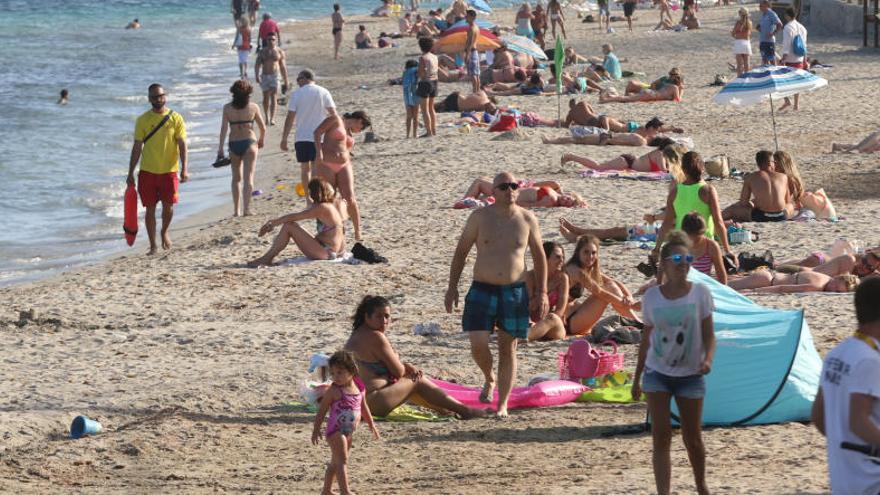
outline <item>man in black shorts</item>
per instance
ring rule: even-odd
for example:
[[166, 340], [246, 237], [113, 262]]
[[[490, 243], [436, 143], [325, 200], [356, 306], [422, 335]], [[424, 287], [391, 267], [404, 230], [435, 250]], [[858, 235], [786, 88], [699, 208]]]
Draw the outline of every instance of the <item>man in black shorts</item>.
[[625, 0], [623, 4], [624, 15], [627, 21], [628, 27], [630, 32], [634, 31], [633, 30], [632, 23], [632, 16], [636, 8], [637, 0]]
[[773, 153], [766, 150], [761, 150], [756, 155], [757, 171], [746, 176], [743, 183], [740, 200], [722, 211], [723, 220], [733, 220], [739, 222], [775, 222], [788, 220], [785, 210], [790, 200], [790, 194], [788, 186], [788, 177], [783, 173], [775, 171]]

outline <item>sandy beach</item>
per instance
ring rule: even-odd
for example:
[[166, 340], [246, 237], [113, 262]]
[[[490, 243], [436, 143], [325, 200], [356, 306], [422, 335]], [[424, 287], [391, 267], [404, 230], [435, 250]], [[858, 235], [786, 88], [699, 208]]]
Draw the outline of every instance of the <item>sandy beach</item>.
[[[340, 112], [366, 110], [382, 142], [354, 145], [354, 170], [365, 244], [387, 257], [390, 264], [356, 265], [320, 262], [248, 270], [243, 263], [265, 252], [271, 239], [255, 235], [267, 218], [303, 209], [305, 202], [293, 192], [300, 167], [278, 147], [281, 126], [273, 127], [260, 156], [254, 217], [231, 218], [231, 202], [175, 225], [173, 250], [148, 258], [141, 243], [122, 256], [38, 282], [0, 290], [0, 493], [206, 493], [210, 492], [319, 493], [329, 449], [310, 445], [313, 414], [284, 404], [297, 399], [311, 353], [336, 351], [347, 339], [355, 306], [366, 293], [390, 298], [394, 321], [389, 337], [399, 354], [429, 375], [476, 386], [482, 381], [460, 328], [460, 311], [447, 315], [442, 305], [454, 247], [469, 212], [451, 208], [474, 178], [507, 170], [519, 177], [554, 180], [588, 200], [588, 209], [536, 209], [545, 239], [563, 241], [556, 227], [561, 216], [583, 226], [608, 227], [633, 223], [665, 202], [668, 183], [580, 178], [576, 164], [559, 165], [563, 151], [604, 159], [635, 150], [621, 147], [543, 146], [541, 136], [566, 136], [565, 129], [522, 129], [523, 140], [496, 140], [497, 134], [441, 127], [435, 139], [406, 139], [401, 89], [386, 82], [401, 75], [405, 60], [419, 54], [415, 38], [402, 39], [398, 48], [354, 51], [352, 38], [360, 22], [374, 35], [397, 30], [397, 20], [349, 16], [341, 62], [333, 61], [329, 18], [285, 26], [290, 73], [309, 66], [332, 94]], [[507, 421], [379, 422], [383, 440], [374, 441], [365, 427], [356, 434], [350, 462], [350, 482], [357, 493], [652, 493], [651, 434], [633, 431], [645, 421], [646, 406], [578, 403], [555, 408], [516, 410]], [[880, 207], [880, 169], [876, 155], [829, 154], [831, 141], [855, 142], [880, 125], [874, 106], [880, 65], [876, 50], [860, 50], [861, 39], [810, 35], [811, 56], [834, 67], [818, 73], [830, 81], [828, 87], [802, 97], [800, 111], [777, 114], [780, 148], [793, 153], [809, 191], [823, 186], [844, 220], [753, 225], [761, 241], [735, 250], [772, 251], [777, 259], [799, 258], [845, 237], [880, 246], [876, 228]], [[650, 31], [659, 19], [657, 10], [638, 10], [633, 34], [617, 21], [615, 35], [600, 34], [596, 24], [568, 19], [569, 44], [582, 54], [600, 56], [600, 44], [611, 41], [626, 70], [645, 72], [650, 81], [677, 65], [685, 76], [684, 102], [596, 105], [598, 110], [643, 123], [655, 115], [686, 130], [704, 157], [725, 153], [736, 169], [754, 171], [754, 152], [773, 146], [769, 105], [740, 108], [717, 106], [710, 99], [719, 89], [708, 85], [733, 62], [730, 33], [738, 6], [702, 9], [703, 30], [681, 33]], [[816, 494], [829, 492], [824, 440], [810, 424], [791, 423], [741, 428], [709, 428], [705, 433], [709, 487], [716, 493]], [[824, 354], [856, 328], [851, 294], [755, 295], [757, 303], [776, 308], [804, 308], [820, 354]], [[645, 279], [635, 268], [648, 252], [618, 244], [600, 250], [602, 269], [635, 290]], [[538, 374], [556, 371], [556, 357], [568, 342], [521, 344], [517, 386]], [[672, 447], [674, 493], [691, 493], [694, 480], [678, 434]], [[557, 97], [502, 97], [502, 103], [556, 118]], [[80, 413], [99, 420], [107, 431], [94, 437], [70, 441], [67, 426]], [[714, 182], [724, 206], [737, 200], [742, 182], [731, 179]], [[413, 326], [425, 322], [440, 323], [441, 336], [413, 336]], [[513, 25], [514, 11], [498, 10], [490, 19], [503, 25]], [[638, 348], [625, 345], [627, 368], [633, 369]], [[440, 96], [469, 86], [441, 83]], [[470, 281], [472, 255], [461, 284], [462, 295]], [[301, 256], [292, 243], [281, 258]], [[441, 126], [456, 114], [438, 114]], [[595, 105], [596, 95], [582, 97]]]

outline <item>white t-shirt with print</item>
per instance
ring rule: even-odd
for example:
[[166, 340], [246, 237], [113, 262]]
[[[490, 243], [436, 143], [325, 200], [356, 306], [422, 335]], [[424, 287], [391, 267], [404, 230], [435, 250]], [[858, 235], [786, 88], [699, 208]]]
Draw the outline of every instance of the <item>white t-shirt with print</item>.
[[294, 142], [304, 141], [314, 142], [314, 131], [329, 115], [327, 108], [335, 108], [335, 104], [329, 91], [324, 88], [313, 83], [309, 83], [299, 88], [291, 95], [289, 103], [289, 110], [295, 112], [295, 122], [296, 128]]
[[877, 495], [880, 491], [880, 466], [861, 453], [840, 448], [841, 441], [863, 445], [867, 443], [852, 432], [849, 426], [850, 397], [854, 392], [875, 397], [871, 414], [874, 424], [880, 425], [880, 353], [861, 340], [852, 337], [845, 340], [826, 355], [823, 365], [820, 385], [823, 392], [825, 428], [827, 440], [828, 464], [832, 493], [852, 495]]
[[645, 364], [646, 368], [670, 376], [682, 377], [700, 374], [701, 363], [705, 356], [705, 352], [702, 339], [702, 320], [711, 315], [714, 308], [714, 302], [709, 288], [702, 284], [692, 283], [691, 289], [686, 296], [670, 300], [663, 295], [658, 286], [653, 287], [647, 291], [642, 302], [642, 312], [645, 325], [653, 326]]

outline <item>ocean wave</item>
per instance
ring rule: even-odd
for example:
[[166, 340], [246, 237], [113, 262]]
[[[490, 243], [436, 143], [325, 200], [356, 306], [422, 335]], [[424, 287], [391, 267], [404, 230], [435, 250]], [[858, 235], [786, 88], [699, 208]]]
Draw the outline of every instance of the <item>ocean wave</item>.
[[149, 98], [145, 95], [133, 95], [131, 96], [117, 96], [113, 97], [113, 100], [118, 101], [136, 103], [147, 103]]

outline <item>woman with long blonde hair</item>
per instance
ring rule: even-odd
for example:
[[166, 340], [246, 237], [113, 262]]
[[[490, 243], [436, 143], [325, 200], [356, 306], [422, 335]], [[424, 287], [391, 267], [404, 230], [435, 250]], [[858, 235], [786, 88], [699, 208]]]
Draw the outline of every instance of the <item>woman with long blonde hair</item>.
[[773, 155], [777, 171], [785, 174], [788, 178], [788, 186], [791, 198], [791, 202], [787, 204], [785, 209], [787, 217], [790, 218], [796, 215], [801, 206], [800, 200], [805, 190], [802, 179], [797, 166], [790, 154], [785, 151], [776, 151]]
[[[566, 313], [567, 332], [576, 335], [587, 335], [601, 317], [606, 307], [610, 304], [620, 315], [638, 321], [642, 321], [632, 310], [639, 310], [639, 305], [633, 298], [629, 290], [621, 283], [602, 273], [599, 261], [599, 239], [592, 235], [584, 235], [579, 238], [574, 252], [566, 264], [564, 269], [570, 280], [569, 297], [570, 301]], [[586, 293], [586, 297], [582, 302], [577, 301]]]
[[743, 7], [738, 10], [739, 17], [731, 32], [732, 37], [734, 38], [733, 51], [736, 61], [736, 68], [737, 76], [740, 76], [749, 70], [750, 58], [752, 52], [750, 39], [753, 28], [748, 9]]

